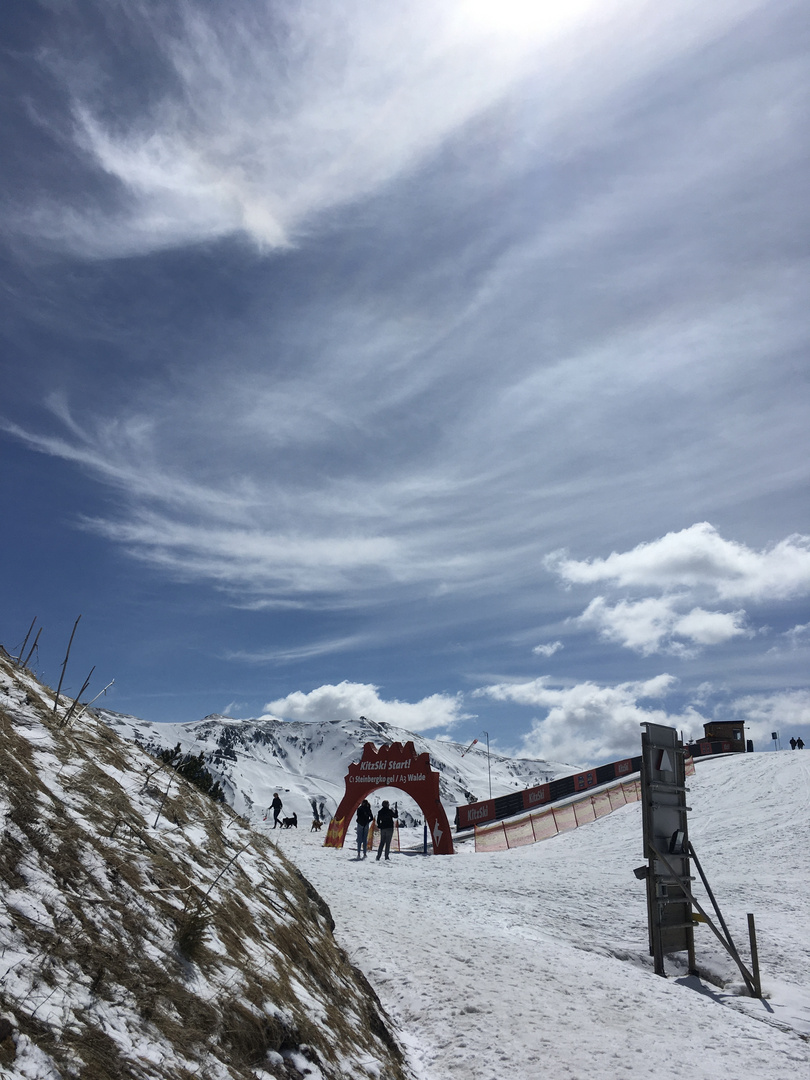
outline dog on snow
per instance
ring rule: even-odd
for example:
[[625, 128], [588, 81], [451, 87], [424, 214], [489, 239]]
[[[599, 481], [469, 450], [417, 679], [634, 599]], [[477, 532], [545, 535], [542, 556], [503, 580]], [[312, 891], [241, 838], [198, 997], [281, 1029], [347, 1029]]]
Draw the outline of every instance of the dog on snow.
[[293, 827], [297, 827], [297, 814], [293, 813], [292, 817], [285, 817], [282, 819], [282, 823], [281, 827], [287, 829]]
[[317, 818], [313, 818], [311, 826], [311, 831], [318, 831], [322, 828], [322, 824], [321, 820]]

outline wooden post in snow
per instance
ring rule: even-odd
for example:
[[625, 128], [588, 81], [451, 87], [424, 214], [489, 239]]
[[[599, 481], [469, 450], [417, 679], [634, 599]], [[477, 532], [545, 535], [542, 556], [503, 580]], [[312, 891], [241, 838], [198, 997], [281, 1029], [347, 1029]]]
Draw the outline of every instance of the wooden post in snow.
[[65, 658], [62, 666], [62, 670], [54, 702], [53, 715], [56, 715], [61, 687], [63, 680], [67, 664], [72, 643], [81, 615], [79, 615], [76, 620], [70, 637]]

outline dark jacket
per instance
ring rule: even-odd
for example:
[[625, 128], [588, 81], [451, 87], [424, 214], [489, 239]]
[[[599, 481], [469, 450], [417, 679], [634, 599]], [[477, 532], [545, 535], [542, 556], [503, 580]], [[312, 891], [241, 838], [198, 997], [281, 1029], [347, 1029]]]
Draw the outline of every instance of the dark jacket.
[[357, 810], [356, 824], [363, 826], [370, 824], [374, 819], [373, 812], [367, 802], [363, 802]]
[[384, 807], [377, 813], [377, 824], [380, 829], [393, 829], [395, 818], [398, 818], [398, 814], [394, 810], [389, 807]]

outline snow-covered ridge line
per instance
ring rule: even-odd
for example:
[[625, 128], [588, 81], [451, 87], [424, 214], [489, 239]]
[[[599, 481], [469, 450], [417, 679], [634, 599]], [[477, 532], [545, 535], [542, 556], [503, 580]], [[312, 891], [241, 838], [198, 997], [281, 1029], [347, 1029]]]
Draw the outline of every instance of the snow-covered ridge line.
[[[518, 792], [575, 771], [575, 767], [561, 762], [509, 758], [477, 748], [465, 754], [466, 746], [441, 739], [431, 739], [388, 724], [364, 720], [284, 721], [273, 718], [238, 720], [213, 715], [192, 723], [158, 724], [100, 709], [98, 714], [120, 734], [153, 751], [179, 745], [184, 752], [203, 753], [207, 767], [223, 787], [228, 803], [247, 820], [261, 821], [276, 791], [280, 794], [286, 812], [295, 812], [300, 821], [309, 821], [316, 812], [322, 819], [332, 817], [343, 796], [348, 765], [361, 759], [364, 744], [413, 743], [417, 754], [428, 753], [431, 768], [439, 773], [440, 797], [452, 823], [455, 808], [489, 796], [490, 782], [495, 795]], [[404, 824], [420, 818], [417, 806], [398, 794]], [[388, 797], [381, 788], [379, 798]]]

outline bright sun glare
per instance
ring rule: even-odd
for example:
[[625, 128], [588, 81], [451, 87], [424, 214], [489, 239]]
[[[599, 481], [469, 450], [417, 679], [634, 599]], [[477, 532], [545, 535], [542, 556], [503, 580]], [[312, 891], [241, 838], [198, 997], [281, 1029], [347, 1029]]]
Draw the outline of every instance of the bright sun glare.
[[491, 33], [509, 35], [522, 34], [537, 38], [551, 37], [596, 14], [603, 14], [610, 5], [606, 0], [462, 0], [461, 15], [468, 23]]

